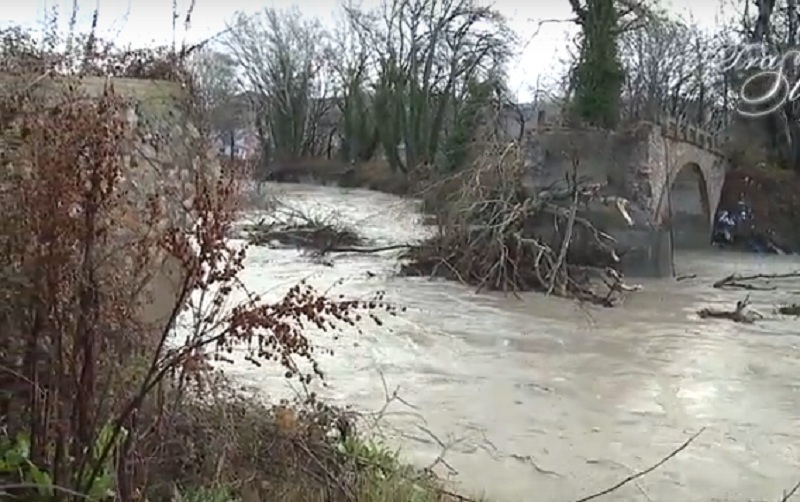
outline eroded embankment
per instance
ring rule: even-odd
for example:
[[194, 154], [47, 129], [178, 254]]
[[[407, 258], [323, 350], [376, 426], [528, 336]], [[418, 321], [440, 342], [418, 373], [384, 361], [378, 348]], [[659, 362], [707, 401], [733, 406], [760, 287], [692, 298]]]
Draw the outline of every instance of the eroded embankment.
[[719, 210], [736, 211], [738, 202], [742, 199], [753, 212], [753, 230], [757, 233], [769, 237], [785, 250], [800, 253], [800, 176], [791, 171], [772, 169], [736, 169], [727, 175], [719, 206]]

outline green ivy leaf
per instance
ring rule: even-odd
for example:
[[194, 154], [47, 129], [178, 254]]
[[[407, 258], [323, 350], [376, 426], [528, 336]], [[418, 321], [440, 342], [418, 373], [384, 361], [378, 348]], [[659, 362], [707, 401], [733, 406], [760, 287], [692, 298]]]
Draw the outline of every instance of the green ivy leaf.
[[54, 495], [52, 479], [48, 473], [39, 469], [35, 464], [28, 462], [29, 468], [29, 477], [32, 482], [37, 485], [37, 489], [42, 497], [53, 497]]
[[88, 495], [93, 500], [103, 500], [114, 496], [113, 486], [114, 482], [114, 477], [107, 471], [101, 474], [93, 480]]
[[8, 467], [8, 469], [14, 471], [24, 464], [27, 459], [22, 455], [15, 448], [6, 452], [5, 457], [5, 463]]
[[16, 444], [14, 449], [24, 460], [28, 460], [30, 456], [30, 452], [31, 446], [30, 439], [28, 435], [24, 433], [18, 433], [16, 439]]

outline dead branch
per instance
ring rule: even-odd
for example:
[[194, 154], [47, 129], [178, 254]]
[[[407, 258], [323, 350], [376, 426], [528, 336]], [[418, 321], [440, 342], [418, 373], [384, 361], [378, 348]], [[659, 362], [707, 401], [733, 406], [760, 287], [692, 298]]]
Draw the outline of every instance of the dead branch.
[[[452, 448], [465, 440], [465, 438], [456, 438], [445, 441], [440, 438], [425, 425], [425, 419], [419, 412], [418, 408], [401, 397], [399, 386], [390, 391], [383, 372], [379, 371], [379, 375], [384, 393], [384, 403], [377, 412], [366, 414], [361, 414], [357, 417], [367, 422], [368, 428], [377, 432], [379, 437], [383, 435], [383, 424], [390, 414], [399, 414], [389, 410], [393, 403], [399, 403], [409, 411], [399, 413], [412, 415], [423, 423], [415, 425], [417, 429], [425, 434], [425, 436], [440, 447], [440, 451], [432, 463], [420, 470], [409, 473], [411, 479], [420, 480], [428, 478], [437, 478], [433, 469], [442, 464], [452, 474], [457, 474], [456, 470], [448, 464], [445, 458], [447, 454]], [[442, 496], [444, 501], [471, 502], [476, 502], [475, 499], [461, 495], [447, 489], [438, 484], [434, 486], [434, 490]]]
[[764, 319], [761, 314], [753, 310], [748, 309], [750, 296], [748, 295], [745, 299], [737, 302], [734, 311], [719, 310], [711, 308], [704, 308], [697, 312], [700, 318], [708, 318], [727, 319], [735, 322], [749, 324], [753, 323], [756, 319]]
[[579, 160], [575, 151], [573, 151], [572, 160], [572, 202], [569, 211], [569, 215], [567, 221], [567, 225], [559, 254], [555, 266], [551, 272], [547, 294], [551, 295], [555, 286], [556, 273], [561, 269], [567, 254], [572, 237], [577, 210], [579, 193], [577, 179], [577, 175]]
[[792, 304], [788, 305], [779, 306], [776, 310], [777, 313], [781, 315], [800, 317], [800, 304]]
[[770, 291], [777, 289], [775, 286], [759, 286], [745, 283], [748, 281], [763, 280], [768, 281], [776, 279], [800, 278], [800, 272], [790, 272], [779, 274], [756, 274], [747, 276], [738, 274], [732, 274], [714, 283], [713, 287], [717, 289], [742, 289], [747, 290]]
[[605, 304], [612, 307], [614, 304], [614, 294], [616, 293], [640, 291], [643, 287], [640, 285], [633, 285], [631, 286], [624, 283], [621, 275], [610, 267], [605, 270], [605, 276], [600, 277], [609, 290], [605, 298]]
[[335, 248], [346, 248], [359, 246], [365, 240], [354, 229], [338, 220], [333, 213], [320, 216], [316, 216], [283, 204], [276, 204], [275, 210], [271, 214], [271, 220], [262, 219], [255, 224], [244, 226], [248, 241], [254, 245], [269, 245], [275, 243], [287, 246], [316, 250], [321, 256]]
[[439, 487], [438, 486], [437, 490], [441, 495], [447, 497], [446, 501], [447, 500], [458, 502], [476, 502], [475, 499], [464, 496], [443, 488]]
[[332, 247], [326, 248], [320, 251], [320, 254], [333, 253], [363, 253], [365, 254], [404, 249], [408, 249], [412, 245], [408, 244], [396, 244], [392, 245], [373, 247]]
[[448, 190], [428, 195], [444, 207], [437, 208], [436, 219], [439, 231], [432, 238], [410, 247], [404, 257], [407, 261], [400, 271], [407, 275], [440, 276], [474, 286], [516, 294], [521, 291], [534, 290], [606, 306], [616, 305], [618, 295], [638, 289], [623, 285], [621, 277], [593, 282], [597, 274], [586, 273], [589, 268], [599, 271], [601, 276], [618, 267], [620, 260], [616, 253], [614, 238], [596, 229], [589, 219], [579, 216], [578, 211], [586, 201], [598, 197], [598, 185], [580, 179], [577, 172], [577, 157], [573, 156], [573, 170], [566, 180], [566, 190], [551, 185], [533, 193], [523, 185], [525, 168], [520, 147], [515, 141], [507, 144], [489, 140], [480, 144], [480, 154], [471, 169], [460, 172], [457, 178], [448, 180]]
[[786, 502], [796, 494], [800, 488], [800, 481], [798, 481], [789, 491], [785, 493], [780, 502]]
[[618, 483], [608, 488], [577, 500], [574, 502], [585, 502], [596, 499], [609, 494], [615, 491], [629, 483], [634, 481], [654, 471], [676, 456], [691, 444], [705, 431], [705, 426], [690, 437], [681, 445], [659, 461], [650, 467], [646, 469], [637, 472], [627, 477]]

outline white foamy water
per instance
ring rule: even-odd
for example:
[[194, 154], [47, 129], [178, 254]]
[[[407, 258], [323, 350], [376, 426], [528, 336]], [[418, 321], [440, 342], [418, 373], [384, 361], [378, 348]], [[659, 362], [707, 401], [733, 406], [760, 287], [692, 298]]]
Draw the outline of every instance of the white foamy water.
[[[251, 251], [242, 279], [248, 288], [276, 299], [302, 278], [322, 290], [330, 288], [351, 297], [366, 297], [382, 289], [391, 303], [408, 309], [379, 327], [367, 320], [361, 324], [362, 333], [345, 329], [338, 338], [310, 331], [316, 345], [334, 350], [334, 356], [319, 356], [328, 384], [311, 386], [332, 402], [374, 412], [384, 406], [386, 389], [395, 390], [413, 409], [396, 401], [389, 409], [387, 431], [390, 441], [401, 446], [407, 458], [422, 465], [432, 462], [441, 450], [426, 430], [445, 442], [458, 440], [447, 455], [454, 479], [467, 492], [485, 492], [494, 501], [569, 501], [612, 485], [635, 471], [652, 465], [702, 427], [708, 428], [692, 446], [661, 468], [602, 499], [620, 501], [659, 500], [688, 502], [774, 500], [800, 477], [800, 340], [795, 319], [769, 319], [751, 326], [696, 318], [696, 310], [709, 304], [730, 307], [745, 294], [715, 290], [710, 284], [728, 273], [783, 272], [800, 268], [796, 258], [710, 252], [679, 255], [680, 273], [697, 274], [695, 279], [648, 281], [618, 309], [582, 308], [568, 301], [527, 293], [520, 299], [499, 294], [479, 294], [456, 283], [395, 277], [397, 253], [340, 255], [328, 267], [297, 251], [256, 248]], [[291, 203], [337, 213], [378, 245], [410, 241], [424, 235], [411, 201], [368, 191], [286, 185], [277, 187]], [[226, 370], [237, 379], [273, 397], [290, 393], [279, 369], [258, 368], [241, 361]], [[776, 303], [800, 302], [800, 285], [787, 284], [774, 292], [751, 292], [753, 303], [768, 313]]]

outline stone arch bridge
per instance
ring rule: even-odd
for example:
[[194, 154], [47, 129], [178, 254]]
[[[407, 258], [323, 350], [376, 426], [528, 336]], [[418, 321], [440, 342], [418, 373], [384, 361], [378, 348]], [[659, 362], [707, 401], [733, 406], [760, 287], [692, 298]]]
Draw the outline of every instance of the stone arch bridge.
[[731, 166], [729, 159], [721, 153], [716, 136], [693, 127], [687, 127], [669, 121], [662, 125], [651, 125], [647, 144], [650, 196], [643, 200], [651, 212], [653, 222], [660, 226], [671, 226], [674, 233], [675, 245], [679, 247], [688, 247], [708, 245], [716, 211], [720, 201], [726, 176]]
[[[624, 241], [631, 235], [655, 262], [670, 262], [650, 264], [658, 270], [640, 275], [668, 275], [671, 271], [671, 254], [673, 247], [709, 247], [714, 217], [720, 200], [726, 175], [730, 168], [730, 162], [720, 151], [717, 137], [705, 131], [683, 125], [673, 120], [666, 119], [660, 123], [640, 123], [624, 130], [612, 131], [590, 128], [575, 128], [553, 127], [526, 131], [523, 143], [528, 169], [529, 182], [540, 187], [561, 181], [572, 168], [573, 156], [579, 161], [578, 173], [584, 180], [601, 184], [605, 195], [617, 195], [629, 200], [636, 216], [633, 227], [623, 220], [617, 211], [601, 211], [592, 215], [602, 229]], [[652, 257], [663, 254], [660, 260]]]

